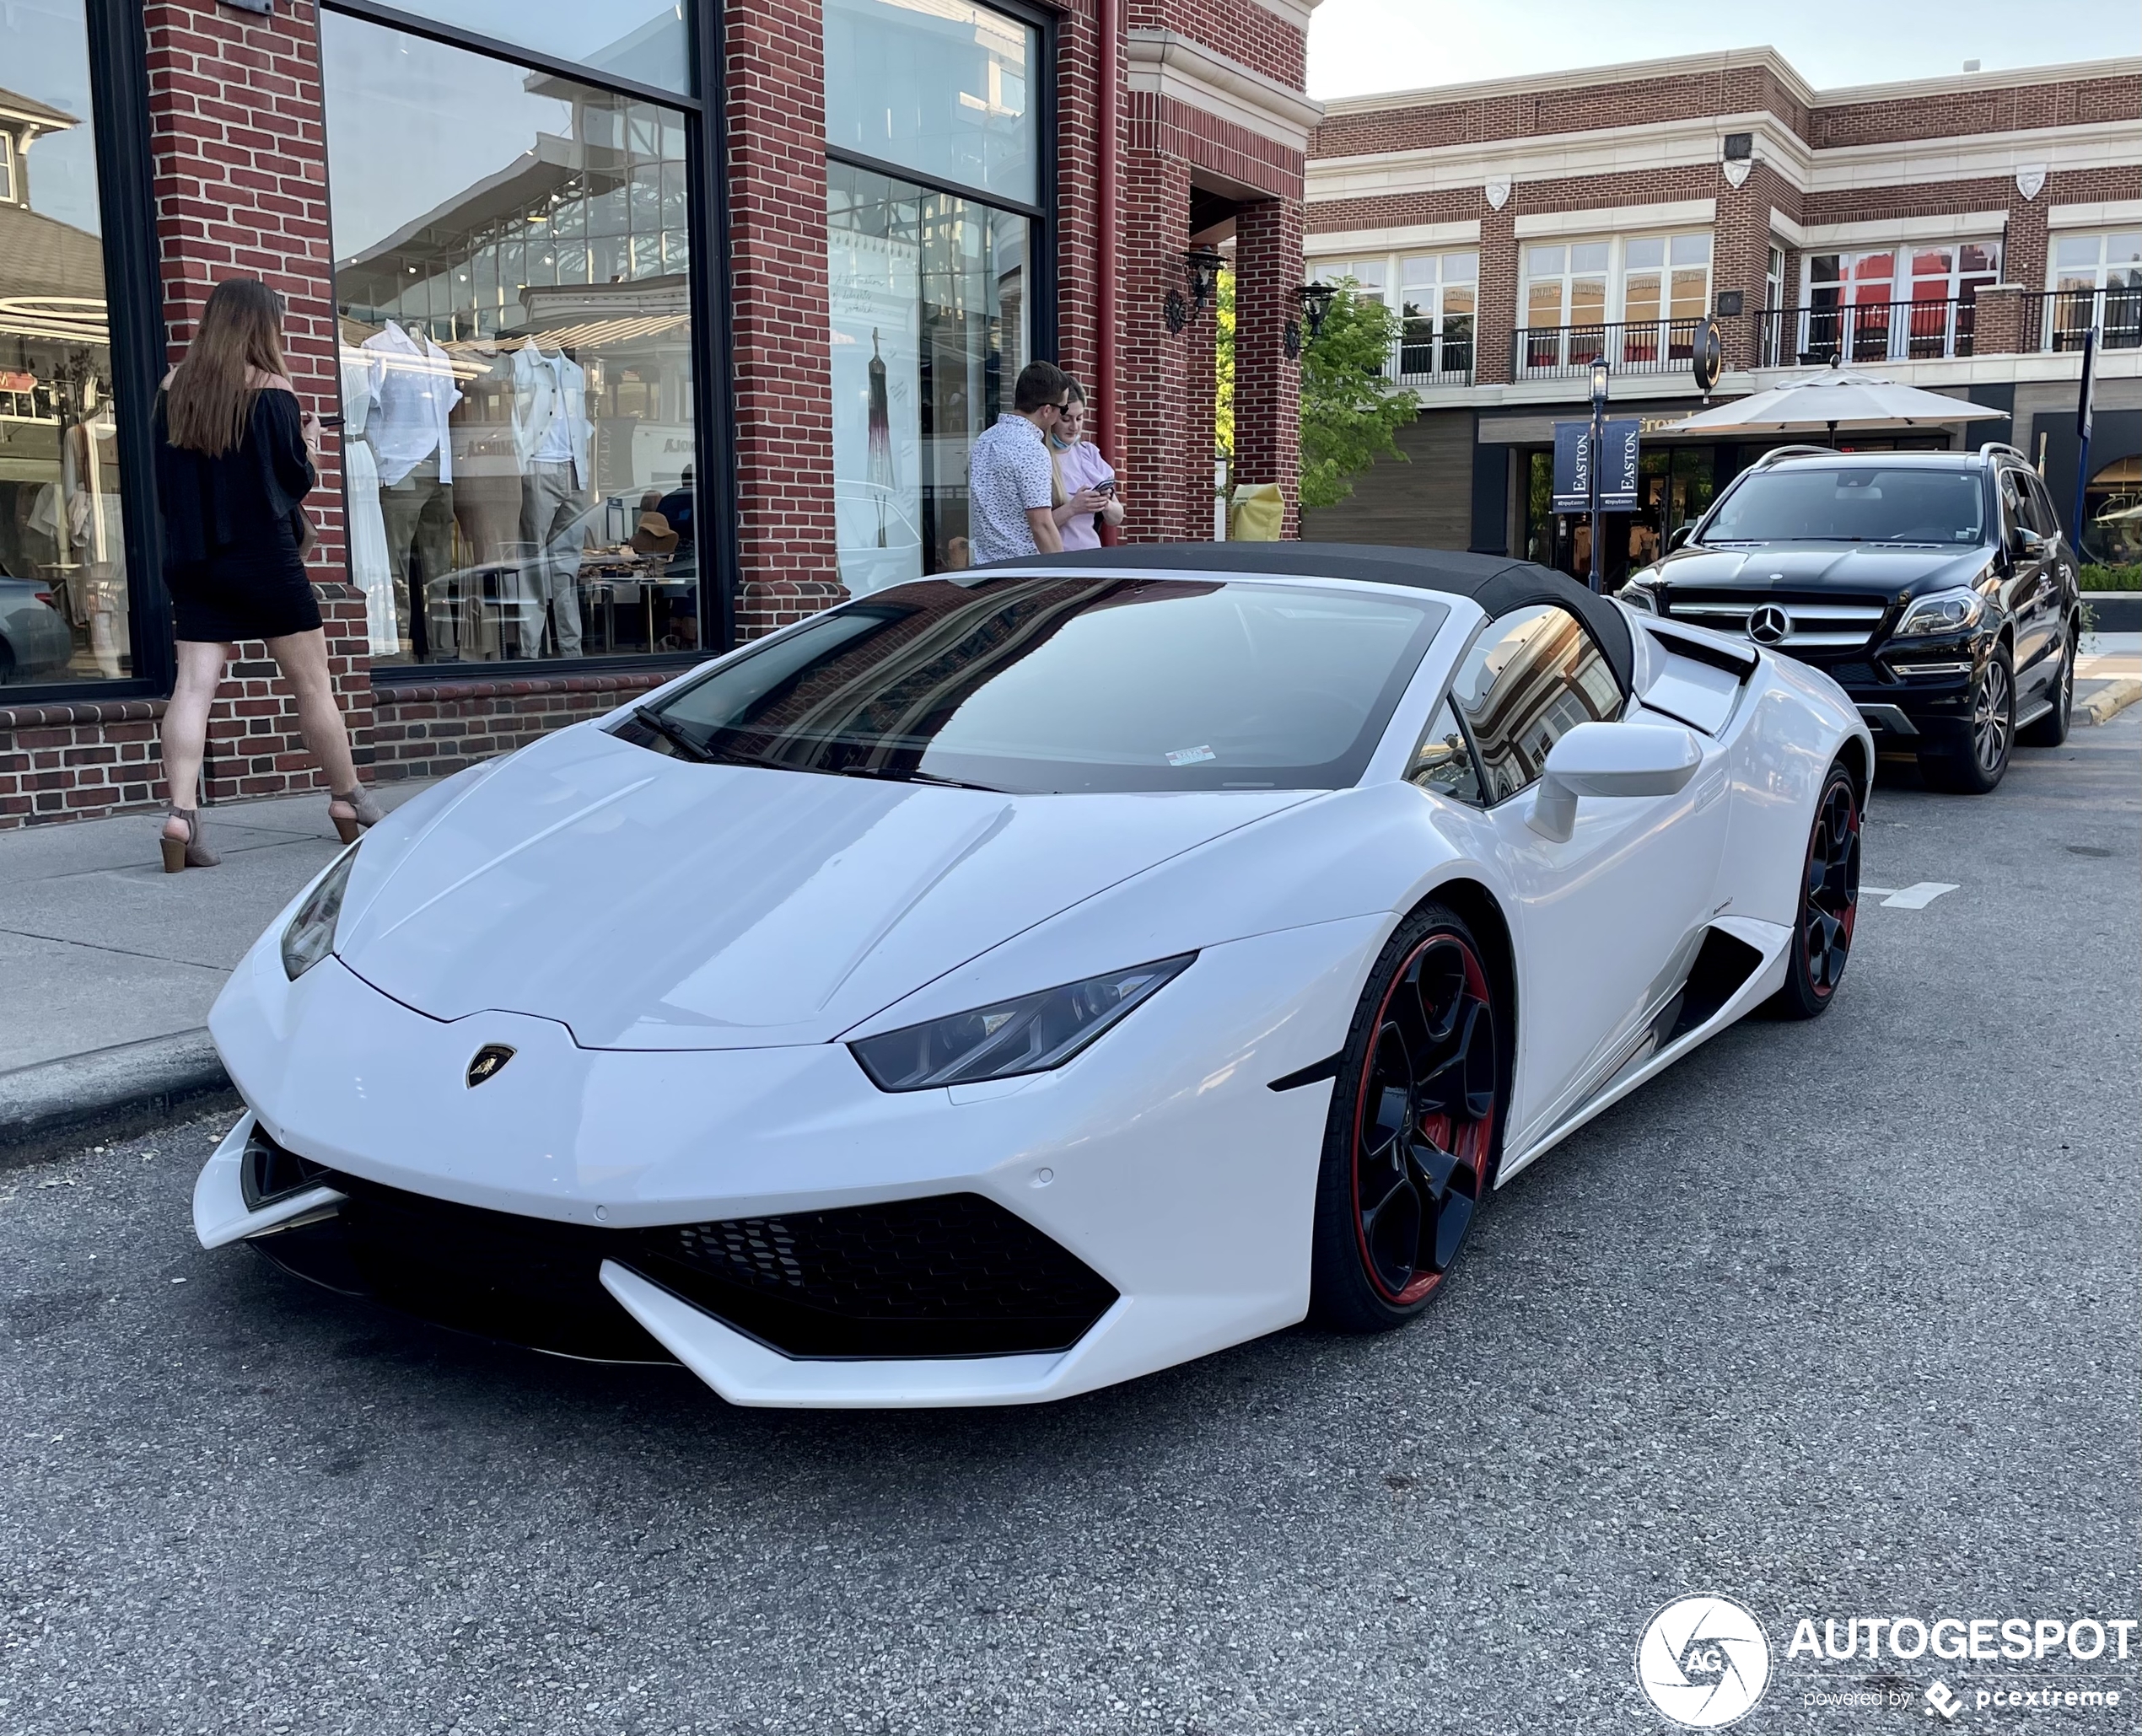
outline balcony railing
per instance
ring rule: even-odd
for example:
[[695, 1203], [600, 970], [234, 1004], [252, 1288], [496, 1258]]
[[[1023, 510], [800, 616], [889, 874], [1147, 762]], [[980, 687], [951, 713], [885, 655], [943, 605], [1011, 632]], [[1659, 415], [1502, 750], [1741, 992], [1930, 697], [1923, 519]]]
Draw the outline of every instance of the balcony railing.
[[1604, 358], [1617, 374], [1662, 374], [1685, 370], [1690, 364], [1700, 317], [1659, 320], [1614, 322], [1555, 327], [1520, 329], [1515, 333], [1515, 352], [1519, 379], [1578, 379], [1587, 375], [1594, 363]]
[[1428, 322], [1408, 322], [1413, 328], [1393, 346], [1386, 373], [1398, 384], [1414, 386], [1472, 384], [1474, 377], [1475, 347], [1471, 315], [1448, 319], [1440, 332], [1429, 328]]
[[2037, 307], [2026, 312], [2023, 329], [2025, 344], [2054, 352], [2080, 350], [2085, 332], [2095, 324], [2101, 328], [2100, 344], [2107, 349], [2142, 348], [2142, 287], [2127, 286], [2100, 289], [2051, 291], [2030, 298]]
[[1768, 309], [1759, 314], [1759, 366], [1772, 367], [1826, 362], [1835, 357], [1853, 363], [1932, 360], [1972, 356], [1976, 303], [1969, 297]]

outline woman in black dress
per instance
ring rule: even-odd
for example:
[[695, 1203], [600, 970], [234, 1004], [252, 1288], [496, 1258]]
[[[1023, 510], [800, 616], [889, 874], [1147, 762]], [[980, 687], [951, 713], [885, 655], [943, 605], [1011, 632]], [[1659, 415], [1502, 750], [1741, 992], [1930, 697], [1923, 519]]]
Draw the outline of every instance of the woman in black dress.
[[230, 279], [214, 288], [188, 354], [167, 378], [156, 414], [156, 470], [166, 533], [165, 574], [175, 614], [178, 674], [163, 726], [163, 757], [170, 805], [160, 839], [165, 871], [215, 865], [221, 858], [204, 844], [193, 798], [202, 766], [208, 714], [238, 642], [262, 639], [296, 694], [303, 739], [330, 782], [330, 818], [346, 842], [383, 816], [358, 781], [346, 730], [332, 691], [320, 615], [302, 559], [311, 536], [301, 503], [315, 484], [320, 423], [299, 406], [282, 354], [282, 298], [257, 279]]

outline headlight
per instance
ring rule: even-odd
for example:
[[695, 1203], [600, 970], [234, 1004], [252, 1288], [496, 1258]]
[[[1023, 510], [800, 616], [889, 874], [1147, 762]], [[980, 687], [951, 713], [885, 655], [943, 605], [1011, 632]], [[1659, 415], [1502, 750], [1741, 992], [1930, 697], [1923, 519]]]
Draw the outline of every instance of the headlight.
[[345, 850], [296, 911], [284, 932], [280, 947], [287, 977], [294, 981], [330, 954], [333, 946], [338, 917], [358, 846], [354, 844]]
[[1617, 594], [1620, 599], [1633, 608], [1655, 614], [1660, 613], [1655, 595], [1648, 585], [1632, 580]]
[[1052, 1069], [1065, 1063], [1189, 965], [1197, 955], [1192, 952], [855, 1041], [849, 1046], [862, 1067], [880, 1089], [899, 1092], [1012, 1077]]
[[1962, 632], [1976, 625], [1984, 614], [1984, 600], [1974, 589], [1959, 588], [1931, 594], [1915, 599], [1908, 606], [1894, 636], [1897, 637], [1922, 637]]

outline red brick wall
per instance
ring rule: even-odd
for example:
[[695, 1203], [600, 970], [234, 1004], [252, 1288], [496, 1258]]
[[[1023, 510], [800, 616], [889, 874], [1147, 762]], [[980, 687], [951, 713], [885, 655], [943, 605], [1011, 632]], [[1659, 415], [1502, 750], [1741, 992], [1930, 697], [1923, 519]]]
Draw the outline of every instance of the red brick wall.
[[1122, 11], [1128, 30], [1165, 30], [1198, 43], [1296, 91], [1304, 89], [1305, 76], [1305, 35], [1294, 25], [1253, 0], [1128, 0]]
[[375, 702], [376, 777], [382, 782], [444, 776], [482, 760], [516, 750], [555, 729], [604, 714], [672, 678], [670, 673], [637, 672], [496, 681], [466, 682], [383, 688]]
[[1235, 422], [1235, 476], [1240, 482], [1278, 482], [1287, 502], [1283, 537], [1300, 535], [1299, 362], [1284, 354], [1284, 329], [1301, 318], [1297, 293], [1302, 282], [1302, 207], [1298, 200], [1277, 200], [1251, 206], [1238, 217], [1236, 242]]

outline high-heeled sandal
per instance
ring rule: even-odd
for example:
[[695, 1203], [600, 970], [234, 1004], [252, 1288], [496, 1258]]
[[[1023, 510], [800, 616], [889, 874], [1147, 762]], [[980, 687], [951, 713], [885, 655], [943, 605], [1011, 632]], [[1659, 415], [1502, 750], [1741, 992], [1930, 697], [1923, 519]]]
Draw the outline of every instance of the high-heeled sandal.
[[[346, 844], [355, 842], [363, 832], [376, 824], [385, 817], [384, 812], [368, 792], [359, 784], [347, 792], [331, 792], [331, 819], [342, 841]], [[353, 810], [349, 817], [332, 813], [332, 804], [345, 804]]]
[[187, 826], [185, 838], [174, 837], [167, 832], [159, 832], [164, 869], [168, 873], [179, 872], [188, 867], [202, 868], [220, 865], [222, 857], [203, 842], [196, 809], [184, 809], [172, 804], [167, 808], [166, 825], [171, 818], [181, 820]]

